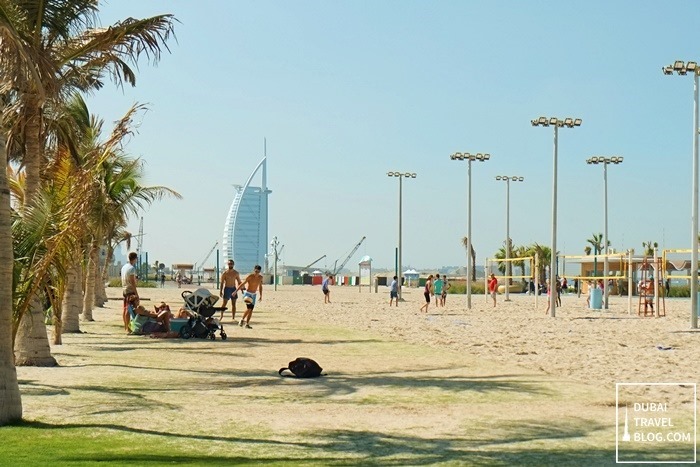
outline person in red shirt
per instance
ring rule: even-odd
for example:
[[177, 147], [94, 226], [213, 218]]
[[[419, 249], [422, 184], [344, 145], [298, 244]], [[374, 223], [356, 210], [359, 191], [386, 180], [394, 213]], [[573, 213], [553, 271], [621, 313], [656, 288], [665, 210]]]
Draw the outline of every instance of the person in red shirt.
[[489, 292], [493, 300], [493, 306], [496, 307], [496, 297], [498, 286], [498, 281], [494, 274], [492, 273], [488, 282], [488, 286]]

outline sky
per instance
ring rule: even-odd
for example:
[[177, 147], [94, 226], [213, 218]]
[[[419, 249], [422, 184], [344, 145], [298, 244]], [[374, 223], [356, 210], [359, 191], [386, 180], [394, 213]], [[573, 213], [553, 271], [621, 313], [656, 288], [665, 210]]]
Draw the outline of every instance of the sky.
[[[515, 245], [551, 244], [553, 175], [553, 128], [532, 127], [531, 120], [539, 116], [582, 118], [580, 128], [559, 130], [557, 250], [566, 255], [582, 255], [588, 238], [604, 229], [603, 167], [585, 164], [589, 156], [623, 156], [623, 164], [608, 166], [609, 241], [615, 250], [642, 249], [642, 241], [658, 242], [661, 248], [691, 248], [693, 78], [689, 76], [665, 76], [660, 69], [676, 60], [700, 60], [700, 41], [692, 24], [700, 15], [700, 1], [605, 1], [571, 2], [363, 0], [290, 2], [201, 0], [112, 0], [101, 5], [100, 21], [104, 27], [125, 18], [171, 13], [177, 18], [176, 38], [156, 66], [140, 61], [136, 87], [120, 88], [109, 84], [88, 99], [90, 110], [108, 122], [116, 121], [136, 102], [149, 106], [127, 150], [145, 162], [145, 185], [165, 185], [181, 193], [183, 200], [160, 200], [143, 213], [143, 248], [152, 262], [200, 264], [218, 240], [221, 249], [224, 222], [235, 193], [234, 184], [243, 184], [263, 156], [263, 140], [267, 139], [269, 202], [269, 238], [276, 236], [283, 247], [282, 264], [304, 265], [325, 254], [316, 267], [333, 269], [365, 235], [366, 239], [348, 264], [349, 268], [367, 254], [376, 268], [393, 268], [398, 240], [399, 179], [387, 177], [387, 171], [416, 172], [417, 178], [403, 181], [403, 266], [425, 270], [467, 264], [461, 240], [467, 233], [467, 163], [449, 160], [453, 152], [490, 153], [491, 160], [472, 164], [472, 235], [479, 265], [503, 246], [506, 235], [506, 185], [494, 179], [498, 175], [525, 177], [510, 187], [510, 235]], [[139, 232], [138, 215], [130, 220], [129, 231]]]

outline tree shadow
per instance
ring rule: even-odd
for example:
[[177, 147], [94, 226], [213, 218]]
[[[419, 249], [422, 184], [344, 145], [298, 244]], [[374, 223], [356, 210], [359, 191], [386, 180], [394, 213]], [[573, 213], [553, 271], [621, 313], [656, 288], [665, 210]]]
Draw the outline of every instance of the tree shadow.
[[[493, 431], [484, 430], [473, 437], [445, 436], [434, 438], [425, 438], [418, 435], [397, 435], [369, 430], [319, 430], [305, 433], [294, 440], [256, 438], [238, 434], [234, 436], [183, 433], [149, 430], [114, 424], [80, 423], [51, 424], [40, 422], [22, 422], [15, 425], [40, 430], [87, 429], [94, 433], [94, 437], [111, 437], [113, 432], [151, 436], [156, 439], [143, 438], [143, 445], [158, 446], [156, 438], [177, 439], [183, 451], [194, 442], [224, 442], [229, 455], [223, 454], [218, 450], [212, 455], [211, 450], [201, 451], [194, 455], [172, 449], [170, 453], [148, 453], [119, 450], [112, 452], [90, 452], [88, 439], [85, 443], [87, 449], [57, 454], [56, 461], [75, 463], [105, 462], [121, 464], [157, 465], [164, 464], [210, 464], [223, 465], [236, 463], [326, 465], [375, 465], [390, 466], [446, 464], [473, 465], [526, 465], [549, 466], [572, 465], [615, 465], [615, 447], [601, 448], [585, 437], [609, 429], [605, 425], [581, 418], [569, 418], [548, 423], [537, 420], [527, 420], [497, 425]], [[628, 459], [639, 460], [669, 461], [689, 456], [686, 448], [660, 447], [653, 450], [627, 449], [624, 454]], [[28, 446], [35, 439], [44, 438], [29, 436]], [[97, 430], [105, 430], [104, 435]]]

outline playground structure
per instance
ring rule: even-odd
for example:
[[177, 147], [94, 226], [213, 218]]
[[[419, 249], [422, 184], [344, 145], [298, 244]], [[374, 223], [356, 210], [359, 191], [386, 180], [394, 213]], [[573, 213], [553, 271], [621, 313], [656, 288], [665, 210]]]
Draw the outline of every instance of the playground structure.
[[[568, 261], [580, 264], [580, 274], [576, 275], [567, 274], [566, 278], [578, 280], [580, 285], [577, 293], [589, 293], [589, 288], [594, 287], [594, 282], [608, 281], [608, 297], [602, 297], [606, 304], [610, 295], [616, 293], [621, 296], [625, 288], [623, 281], [627, 282], [626, 290], [628, 299], [628, 314], [632, 315], [632, 298], [635, 289], [634, 282], [638, 275], [639, 277], [637, 292], [639, 296], [638, 315], [660, 317], [665, 316], [665, 289], [659, 286], [666, 279], [665, 262], [659, 257], [655, 248], [652, 259], [647, 254], [633, 257], [633, 251], [629, 250], [625, 253], [613, 253], [593, 255], [559, 255], [564, 264]], [[608, 275], [603, 271], [599, 276], [598, 269], [600, 260], [606, 258], [614, 260], [608, 262]], [[651, 273], [658, 270], [658, 274]]]
[[[497, 270], [500, 274], [499, 264], [509, 262], [511, 263], [511, 268], [505, 268], [505, 271], [514, 269], [512, 266], [515, 263], [523, 263], [522, 269], [523, 275], [518, 275], [508, 274], [505, 272], [501, 275], [493, 273], [500, 282], [502, 278], [504, 287], [513, 288], [509, 281], [512, 279], [521, 279], [525, 281], [534, 277], [535, 289], [535, 309], [537, 309], [537, 300], [539, 288], [539, 278], [537, 272], [539, 264], [538, 255], [533, 256], [503, 259], [493, 258], [487, 258], [485, 261], [484, 295], [488, 302], [488, 280], [492, 272], [494, 264]], [[524, 274], [525, 268], [525, 261], [529, 262], [530, 269], [530, 274]]]

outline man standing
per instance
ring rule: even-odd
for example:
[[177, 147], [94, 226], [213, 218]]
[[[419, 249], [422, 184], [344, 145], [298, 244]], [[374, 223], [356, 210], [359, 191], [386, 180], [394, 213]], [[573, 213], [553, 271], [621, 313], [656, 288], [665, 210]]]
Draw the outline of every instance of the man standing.
[[332, 303], [330, 301], [330, 291], [329, 286], [331, 274], [327, 272], [326, 276], [322, 282], [322, 291], [324, 295], [324, 304], [328, 303]]
[[391, 282], [390, 289], [390, 302], [389, 304], [391, 307], [394, 300], [396, 301], [396, 305], [398, 308], [398, 281], [397, 283], [398, 278], [397, 276], [393, 276], [393, 281]]
[[121, 279], [123, 290], [123, 318], [125, 330], [129, 331], [129, 327], [130, 317], [128, 311], [128, 297], [132, 295], [138, 297], [136, 271], [135, 264], [138, 258], [138, 254], [135, 252], [130, 252], [128, 256], [128, 262], [121, 268]]
[[488, 289], [491, 296], [493, 300], [493, 307], [496, 307], [496, 298], [498, 287], [498, 281], [494, 274], [492, 273], [488, 282]]
[[[234, 260], [230, 259], [228, 262], [228, 269], [222, 274], [221, 279], [220, 291], [219, 296], [223, 298], [223, 308], [225, 309], [230, 298], [232, 302], [232, 319], [235, 320], [236, 308], [236, 301], [238, 297], [236, 291], [236, 287], [242, 282], [238, 271], [234, 269]], [[223, 319], [224, 311], [222, 309], [220, 319]]]
[[441, 300], [443, 290], [443, 286], [444, 284], [442, 279], [441, 279], [439, 274], [437, 274], [435, 280], [433, 284], [433, 295], [435, 296], [436, 306], [436, 307], [441, 306]]
[[255, 265], [253, 273], [249, 274], [245, 280], [237, 287], [234, 293], [236, 293], [243, 288], [246, 287], [246, 292], [243, 293], [243, 298], [247, 308], [239, 324], [241, 327], [245, 324], [246, 328], [251, 329], [253, 328], [249, 325], [253, 310], [256, 304], [257, 292], [259, 288], [259, 298], [262, 302], [263, 287], [262, 284], [261, 265]]

